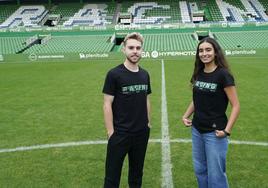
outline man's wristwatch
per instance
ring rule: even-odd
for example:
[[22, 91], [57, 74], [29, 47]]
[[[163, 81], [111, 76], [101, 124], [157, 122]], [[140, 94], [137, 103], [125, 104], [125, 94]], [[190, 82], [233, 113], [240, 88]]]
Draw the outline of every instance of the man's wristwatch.
[[226, 136], [230, 136], [231, 134], [224, 130], [222, 131], [224, 132]]

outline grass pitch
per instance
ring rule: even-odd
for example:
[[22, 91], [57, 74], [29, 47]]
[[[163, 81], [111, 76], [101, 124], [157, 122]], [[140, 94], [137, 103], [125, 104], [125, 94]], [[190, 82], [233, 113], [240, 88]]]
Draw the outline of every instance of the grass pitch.
[[[102, 61], [83, 63], [78, 62], [70, 63], [40, 63], [18, 64], [0, 64], [0, 149], [15, 148], [17, 147], [70, 142], [106, 140], [106, 133], [103, 122], [102, 105], [102, 86], [107, 71], [111, 68], [122, 62], [122, 58], [117, 61], [111, 62]], [[63, 147], [35, 150], [12, 152], [0, 152], [0, 187], [102, 187], [103, 181], [106, 148], [104, 144], [70, 147]], [[228, 58], [235, 77], [241, 105], [241, 114], [233, 130], [231, 139], [243, 141], [268, 142], [267, 116], [268, 106], [268, 86], [266, 82], [268, 78], [268, 58], [237, 58]], [[171, 139], [183, 138], [190, 139], [190, 130], [182, 125], [180, 120], [191, 99], [191, 90], [189, 86], [189, 81], [193, 68], [193, 58], [179, 58], [175, 60], [165, 60], [166, 91], [168, 108], [169, 132]], [[268, 172], [267, 168], [268, 146], [240, 145], [229, 144], [227, 171], [231, 188], [264, 187], [268, 185]], [[189, 188], [197, 186], [193, 172], [191, 157], [191, 143], [171, 143], [171, 158], [174, 187]], [[151, 102], [152, 106], [152, 122], [151, 139], [161, 139], [161, 60], [143, 60], [140, 65], [148, 70], [151, 76], [152, 88]], [[145, 162], [143, 187], [161, 187], [161, 143], [150, 143]], [[121, 179], [122, 187], [127, 187], [127, 160], [126, 160]]]

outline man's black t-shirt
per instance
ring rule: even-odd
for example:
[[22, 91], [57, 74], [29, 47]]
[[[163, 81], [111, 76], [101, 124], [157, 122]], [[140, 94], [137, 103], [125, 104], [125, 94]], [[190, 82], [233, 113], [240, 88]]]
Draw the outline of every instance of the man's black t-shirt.
[[148, 72], [140, 67], [138, 72], [131, 72], [122, 64], [110, 70], [107, 74], [104, 85], [103, 89], [103, 93], [108, 94], [114, 96], [114, 100], [112, 104], [113, 115], [113, 119], [114, 127], [115, 131], [122, 132], [136, 133], [144, 131], [148, 129], [148, 124], [147, 101], [147, 95], [151, 93], [150, 78]]
[[193, 87], [193, 99], [194, 105], [195, 111], [194, 109], [193, 125], [201, 132], [208, 132], [216, 130], [221, 130], [225, 129], [227, 122], [227, 117], [225, 113], [228, 105], [228, 99], [226, 93], [224, 92], [224, 88], [230, 86], [235, 86], [234, 79], [230, 73], [226, 69], [218, 67], [216, 70], [210, 73], [200, 72], [198, 75]]

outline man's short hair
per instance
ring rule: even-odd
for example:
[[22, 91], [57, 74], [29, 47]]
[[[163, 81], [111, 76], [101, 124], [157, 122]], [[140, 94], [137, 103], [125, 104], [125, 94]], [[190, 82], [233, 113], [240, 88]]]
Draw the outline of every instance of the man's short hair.
[[136, 32], [131, 32], [133, 33], [129, 33], [125, 38], [123, 42], [123, 45], [126, 46], [126, 44], [127, 40], [132, 39], [134, 39], [140, 42], [141, 42], [142, 46], [143, 44], [143, 40], [144, 40], [142, 35], [140, 33]]

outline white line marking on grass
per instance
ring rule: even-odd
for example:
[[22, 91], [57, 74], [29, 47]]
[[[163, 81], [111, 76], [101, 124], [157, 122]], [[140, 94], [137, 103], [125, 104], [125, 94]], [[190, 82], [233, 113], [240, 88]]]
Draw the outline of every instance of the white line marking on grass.
[[[70, 142], [64, 143], [50, 144], [38, 145], [30, 146], [26, 146], [18, 147], [14, 148], [0, 149], [0, 153], [16, 152], [21, 151], [25, 151], [42, 149], [59, 148], [64, 147], [68, 147], [86, 145], [100, 145], [107, 144], [107, 140], [97, 140], [95, 141], [84, 141]], [[258, 142], [246, 141], [230, 140], [230, 144], [239, 145], [243, 145], [262, 146], [268, 146], [268, 142]], [[170, 142], [173, 143], [190, 143], [192, 142], [191, 139], [171, 139]], [[150, 139], [149, 142], [152, 143], [161, 143], [163, 142], [162, 139]]]
[[165, 76], [164, 62], [162, 59], [162, 99], [161, 97], [162, 103], [161, 108], [162, 112], [162, 116], [161, 120], [162, 126], [162, 170], [162, 187], [165, 188], [173, 188], [172, 168], [171, 162], [170, 151], [170, 147], [169, 130], [168, 125], [169, 127], [168, 121], [167, 106], [166, 95]]
[[232, 144], [241, 145], [248, 145], [263, 146], [268, 146], [268, 142], [257, 142], [247, 141], [243, 141], [232, 140], [228, 141]]
[[193, 141], [190, 139], [173, 139], [169, 141], [172, 143], [190, 143]]
[[[246, 141], [230, 140], [229, 141], [230, 144], [239, 145], [245, 145], [260, 146], [268, 146], [268, 142], [260, 142]], [[172, 143], [190, 143], [193, 141], [190, 139], [173, 139], [169, 141]]]
[[107, 144], [107, 140], [101, 140], [97, 141], [89, 141], [71, 142], [64, 143], [52, 144], [37, 145], [31, 146], [25, 146], [9, 149], [0, 149], [0, 153], [14, 152], [21, 151], [33, 150], [40, 149], [46, 149], [50, 148], [65, 147], [75, 146], [88, 145], [106, 144]]

